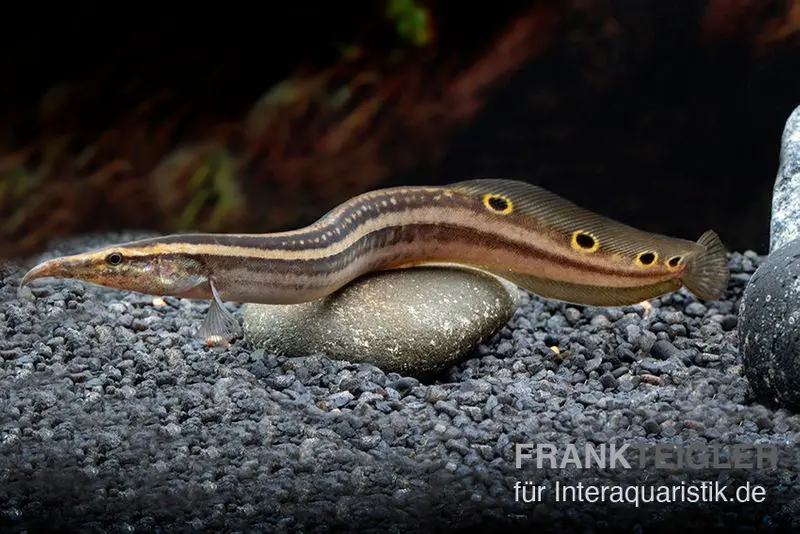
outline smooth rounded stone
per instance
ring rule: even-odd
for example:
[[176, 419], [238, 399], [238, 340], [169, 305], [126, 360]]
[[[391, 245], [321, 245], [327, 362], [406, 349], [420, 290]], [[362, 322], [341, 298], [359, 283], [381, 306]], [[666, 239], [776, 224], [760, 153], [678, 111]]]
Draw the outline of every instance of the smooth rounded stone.
[[770, 253], [755, 272], [745, 290], [739, 312], [739, 342], [745, 373], [756, 396], [763, 402], [796, 410], [800, 408], [800, 238]]
[[770, 251], [773, 251], [793, 240], [800, 239], [800, 106], [798, 106], [788, 118], [782, 136], [779, 167], [773, 190], [770, 236]]
[[519, 290], [513, 285], [488, 274], [469, 269], [442, 267], [419, 267], [410, 269], [379, 272], [360, 278], [331, 296], [315, 301], [292, 305], [246, 304], [244, 315], [244, 331], [254, 346], [279, 355], [302, 356], [322, 353], [333, 359], [371, 363], [384, 370], [414, 376], [427, 376], [440, 372], [461, 358], [472, 348], [495, 333], [510, 320], [519, 302]]

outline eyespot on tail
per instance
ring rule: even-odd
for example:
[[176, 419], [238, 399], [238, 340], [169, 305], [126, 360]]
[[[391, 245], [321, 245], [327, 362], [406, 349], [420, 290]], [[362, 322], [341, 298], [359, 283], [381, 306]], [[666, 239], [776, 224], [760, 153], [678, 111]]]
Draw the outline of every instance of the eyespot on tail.
[[710, 229], [698, 239], [697, 243], [706, 249], [693, 257], [689, 260], [681, 281], [687, 288], [701, 300], [717, 300], [723, 296], [728, 286], [730, 275], [725, 247], [718, 235]]

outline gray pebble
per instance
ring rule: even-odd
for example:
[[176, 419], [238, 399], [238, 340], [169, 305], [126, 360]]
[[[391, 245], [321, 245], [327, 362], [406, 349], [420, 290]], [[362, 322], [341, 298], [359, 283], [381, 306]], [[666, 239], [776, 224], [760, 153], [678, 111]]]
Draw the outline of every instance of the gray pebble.
[[342, 408], [347, 404], [354, 399], [354, 395], [349, 391], [342, 391], [333, 394], [327, 397], [325, 401], [328, 406], [332, 408]]
[[611, 323], [607, 316], [602, 314], [598, 314], [593, 317], [590, 321], [590, 325], [599, 329], [604, 329], [610, 327]]
[[669, 333], [674, 337], [685, 337], [687, 334], [687, 330], [685, 325], [681, 324], [671, 324], [668, 328]]
[[680, 358], [684, 354], [669, 341], [665, 341], [656, 341], [650, 349], [650, 354], [654, 357], [662, 360], [666, 360], [670, 358]]
[[738, 322], [738, 318], [734, 315], [726, 315], [722, 320], [721, 325], [724, 331], [730, 331], [734, 330], [737, 326]]
[[690, 302], [685, 308], [685, 312], [687, 316], [694, 317], [702, 317], [706, 314], [707, 310], [706, 306], [698, 302]]
[[658, 313], [662, 320], [668, 324], [673, 325], [683, 323], [685, 319], [684, 315], [681, 311], [673, 310], [662, 310]]
[[613, 374], [609, 373], [604, 373], [599, 379], [602, 386], [606, 389], [615, 389], [618, 384], [618, 380]]
[[633, 345], [637, 345], [639, 343], [639, 339], [641, 335], [642, 330], [640, 326], [636, 324], [631, 324], [626, 326], [626, 338], [629, 343]]
[[586, 362], [583, 368], [586, 373], [590, 373], [598, 369], [601, 365], [603, 361], [603, 355], [604, 354], [600, 353], [590, 360], [586, 361]]
[[643, 426], [645, 430], [648, 434], [659, 434], [661, 430], [661, 426], [658, 422], [653, 419], [649, 419], [644, 422]]
[[619, 378], [624, 375], [630, 372], [630, 369], [626, 366], [622, 366], [615, 368], [611, 373], [615, 378]]
[[564, 311], [564, 315], [567, 321], [572, 325], [576, 324], [578, 322], [582, 315], [580, 311], [572, 307], [567, 307]]
[[648, 330], [644, 330], [641, 334], [638, 339], [638, 345], [641, 350], [646, 353], [650, 351], [657, 339], [656, 334]]

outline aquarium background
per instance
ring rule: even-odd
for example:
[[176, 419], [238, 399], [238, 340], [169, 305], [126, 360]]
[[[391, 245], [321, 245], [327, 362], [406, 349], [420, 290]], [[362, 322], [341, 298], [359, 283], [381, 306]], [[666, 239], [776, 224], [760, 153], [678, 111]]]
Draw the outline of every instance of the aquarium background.
[[0, 37], [0, 258], [29, 257], [59, 237], [113, 230], [267, 232], [306, 225], [352, 195], [388, 185], [444, 183], [476, 177], [516, 178], [539, 184], [589, 208], [647, 230], [693, 239], [710, 227], [718, 231], [730, 249], [767, 252], [770, 202], [783, 123], [800, 99], [800, 3], [795, 1], [717, 0], [680, 2], [575, 0], [543, 2], [463, 3], [406, 0], [187, 5], [82, 3], [8, 6]]

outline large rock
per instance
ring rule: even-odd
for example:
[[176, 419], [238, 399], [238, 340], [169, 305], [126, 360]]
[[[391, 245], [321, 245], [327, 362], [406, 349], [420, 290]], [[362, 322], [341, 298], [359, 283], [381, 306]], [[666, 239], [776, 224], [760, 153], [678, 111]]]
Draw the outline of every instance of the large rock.
[[795, 410], [800, 409], [800, 238], [772, 252], [754, 274], [746, 288], [740, 309], [738, 334], [745, 372], [754, 392], [759, 399], [774, 406], [783, 406]]
[[773, 193], [770, 244], [770, 254], [751, 279], [744, 293], [739, 314], [739, 343], [746, 375], [756, 396], [765, 403], [800, 410], [800, 106], [788, 118], [782, 138], [780, 162]]
[[244, 325], [245, 333], [253, 345], [273, 353], [291, 356], [305, 356], [321, 352], [333, 359], [372, 363], [385, 371], [414, 376], [429, 376], [446, 368], [461, 358], [473, 347], [499, 330], [512, 316], [517, 306], [519, 293], [516, 287], [485, 273], [467, 269], [436, 267], [421, 267], [410, 269], [375, 273], [357, 280], [327, 298], [297, 305], [274, 305], [248, 304], [245, 309]]
[[800, 238], [800, 106], [798, 106], [788, 119], [782, 137], [779, 168], [773, 190], [771, 226], [770, 231], [770, 252], [791, 241]]

